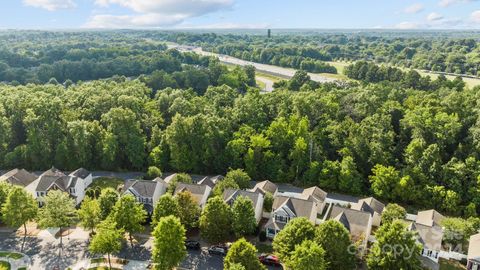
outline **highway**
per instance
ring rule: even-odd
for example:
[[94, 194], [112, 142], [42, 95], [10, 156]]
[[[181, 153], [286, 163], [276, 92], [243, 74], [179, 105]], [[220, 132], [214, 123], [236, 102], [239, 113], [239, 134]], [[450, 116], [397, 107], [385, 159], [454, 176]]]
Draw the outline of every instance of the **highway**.
[[[293, 77], [297, 70], [289, 68], [280, 67], [272, 65], [262, 64], [244, 60], [229, 56], [204, 51], [199, 47], [186, 46], [175, 44], [169, 44], [169, 48], [174, 48], [182, 52], [186, 52], [188, 51], [197, 53], [201, 55], [208, 56], [212, 56], [217, 57], [220, 61], [224, 63], [242, 66], [251, 65], [255, 67], [257, 71], [260, 71], [269, 74], [287, 79]], [[312, 80], [318, 82], [322, 83], [329, 82], [333, 82], [337, 80], [330, 78], [323, 76], [319, 74], [312, 73], [308, 73]]]

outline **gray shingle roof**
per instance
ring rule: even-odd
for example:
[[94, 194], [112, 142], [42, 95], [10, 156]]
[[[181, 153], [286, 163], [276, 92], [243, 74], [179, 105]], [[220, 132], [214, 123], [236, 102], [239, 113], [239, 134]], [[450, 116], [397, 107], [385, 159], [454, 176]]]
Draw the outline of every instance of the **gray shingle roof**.
[[91, 174], [90, 171], [87, 170], [83, 168], [80, 168], [76, 170], [69, 174], [72, 176], [78, 177], [84, 179], [86, 178]]
[[480, 262], [480, 232], [479, 234], [473, 235], [470, 238], [468, 254], [468, 259], [473, 260]]
[[251, 191], [255, 192], [259, 191], [265, 194], [267, 192], [274, 194], [277, 190], [278, 189], [277, 185], [268, 180], [264, 180], [266, 181], [258, 182]]
[[368, 198], [360, 199], [357, 204], [352, 205], [352, 209], [360, 210], [369, 212], [373, 215], [374, 212], [380, 214], [384, 211], [385, 205], [376, 199], [372, 197]]
[[47, 191], [53, 187], [54, 186], [58, 187], [59, 189], [64, 191], [68, 191], [69, 188], [74, 187], [78, 178], [73, 176], [59, 175], [53, 175], [49, 174], [43, 175], [43, 174], [38, 178], [38, 182], [35, 191], [43, 191], [41, 192]]
[[445, 217], [435, 210], [431, 210], [421, 211], [417, 213], [416, 223], [419, 224], [426, 226], [441, 226], [441, 222]]
[[34, 181], [37, 177], [37, 176], [23, 169], [14, 169], [10, 171], [1, 176], [0, 177], [0, 181], [5, 181], [13, 185], [23, 186], [24, 187], [28, 185]]
[[292, 197], [281, 196], [277, 196], [274, 200], [272, 208], [274, 211], [285, 206], [289, 208], [293, 213], [297, 217], [305, 217], [311, 220], [312, 212], [316, 212], [316, 206], [315, 202], [308, 200], [301, 199]]
[[369, 237], [365, 234], [372, 228], [369, 228], [369, 222], [371, 218], [370, 213], [341, 207], [337, 206], [333, 206], [330, 215], [329, 219], [333, 219], [338, 221], [345, 225], [345, 224], [349, 224], [346, 227], [350, 232], [353, 238], [358, 240], [362, 237]]
[[134, 192], [140, 196], [145, 198], [149, 198], [153, 197], [156, 188], [158, 183], [156, 181], [142, 180], [138, 180], [133, 179], [129, 180], [126, 180], [124, 187], [125, 191], [129, 190], [133, 190]]
[[416, 223], [412, 223], [411, 228], [411, 230], [416, 231], [418, 234], [418, 239], [421, 244], [426, 248], [430, 249], [431, 250], [441, 250], [443, 235], [443, 231], [441, 227], [437, 226], [428, 226]]
[[260, 196], [259, 194], [255, 192], [242, 190], [236, 189], [226, 189], [223, 194], [223, 200], [229, 204], [233, 204], [233, 203], [236, 199], [239, 196], [243, 196], [248, 198], [252, 201], [254, 209], [257, 204]]

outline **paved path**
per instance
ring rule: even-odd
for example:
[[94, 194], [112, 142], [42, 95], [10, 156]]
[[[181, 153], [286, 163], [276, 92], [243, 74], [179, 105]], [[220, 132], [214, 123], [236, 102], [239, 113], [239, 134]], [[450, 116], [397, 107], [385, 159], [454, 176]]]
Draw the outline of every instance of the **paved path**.
[[263, 91], [268, 92], [272, 92], [274, 89], [273, 84], [275, 83], [272, 80], [264, 77], [258, 76], [256, 76], [256, 79], [259, 81], [264, 83], [265, 85], [264, 89], [262, 89]]

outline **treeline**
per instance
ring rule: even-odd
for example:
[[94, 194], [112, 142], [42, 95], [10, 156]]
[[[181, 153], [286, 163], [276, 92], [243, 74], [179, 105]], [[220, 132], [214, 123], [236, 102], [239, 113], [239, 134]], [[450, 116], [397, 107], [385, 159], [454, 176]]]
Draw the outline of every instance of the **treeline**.
[[154, 165], [165, 171], [178, 171], [211, 174], [225, 173], [228, 168], [243, 168], [255, 180], [269, 179], [278, 182], [290, 182], [306, 185], [317, 185], [327, 190], [353, 194], [372, 194], [384, 200], [435, 208], [453, 215], [473, 215], [479, 211], [480, 187], [478, 181], [480, 173], [480, 130], [476, 102], [479, 98], [478, 88], [459, 91], [443, 87], [429, 92], [384, 85], [370, 85], [344, 88], [332, 84], [322, 85], [315, 90], [302, 86], [298, 92], [279, 90], [265, 96], [253, 89], [244, 94], [228, 86], [210, 86], [202, 96], [190, 90], [165, 89], [157, 92], [152, 99], [153, 90], [138, 80], [128, 80], [83, 82], [66, 88], [56, 85], [0, 86], [0, 117], [0, 160], [2, 168], [21, 167], [32, 169], [46, 169], [53, 165], [66, 170], [82, 167], [106, 170], [140, 170]]
[[442, 86], [460, 91], [466, 86], [461, 77], [458, 77], [453, 80], [449, 80], [443, 75], [439, 75], [433, 82], [429, 76], [421, 76], [417, 71], [413, 70], [403, 71], [398, 68], [387, 66], [379, 66], [371, 62], [359, 61], [346, 67], [344, 73], [349, 78], [362, 81], [367, 83], [390, 82], [399, 83], [402, 87], [411, 88], [428, 91], [440, 89]]
[[243, 34], [231, 34], [223, 35], [208, 33], [173, 33], [165, 34], [164, 38], [174, 42], [195, 44], [219, 52], [248, 60], [281, 65], [281, 59], [287, 56], [296, 56], [325, 61], [354, 61], [365, 60], [411, 68], [422, 69], [433, 71], [480, 76], [480, 47], [478, 41], [479, 33], [465, 32], [454, 33], [450, 32], [409, 32], [349, 32], [344, 31], [328, 32], [315, 31], [289, 33], [281, 31], [268, 39], [264, 33], [247, 35]]

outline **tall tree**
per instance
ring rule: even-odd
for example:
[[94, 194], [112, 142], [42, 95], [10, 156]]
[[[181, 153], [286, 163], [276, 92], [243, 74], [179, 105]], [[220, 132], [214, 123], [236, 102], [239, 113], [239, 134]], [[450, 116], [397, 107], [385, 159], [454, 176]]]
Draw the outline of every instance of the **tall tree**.
[[249, 175], [241, 169], [234, 169], [236, 170], [231, 170], [228, 172], [227, 173], [224, 180], [233, 180], [238, 185], [240, 189], [246, 189], [250, 187], [250, 185], [251, 179]]
[[38, 210], [38, 204], [36, 200], [28, 193], [23, 188], [17, 187], [12, 187], [9, 193], [5, 202], [1, 208], [3, 214], [1, 217], [4, 222], [9, 226], [14, 228], [18, 228], [19, 226], [23, 225], [24, 229], [24, 234], [27, 235], [27, 230], [26, 223], [36, 218]]
[[109, 219], [107, 219], [100, 223], [97, 228], [97, 232], [90, 242], [89, 248], [90, 252], [100, 254], [107, 254], [108, 258], [109, 268], [112, 269], [110, 255], [119, 252], [122, 246], [123, 230], [118, 228], [115, 222]]
[[75, 201], [66, 193], [59, 190], [53, 190], [48, 192], [47, 196], [44, 199], [44, 204], [42, 208], [40, 208], [38, 215], [38, 225], [42, 228], [60, 228], [60, 247], [63, 242], [62, 229], [70, 226], [74, 224], [77, 219], [77, 213], [75, 207]]
[[111, 212], [116, 202], [117, 202], [119, 198], [119, 194], [112, 188], [106, 188], [102, 190], [98, 199], [101, 211], [100, 215], [102, 220], [107, 218], [108, 216]]
[[83, 201], [79, 210], [78, 209], [78, 214], [80, 221], [81, 224], [84, 229], [89, 230], [93, 233], [93, 231], [98, 224], [100, 223], [101, 219], [101, 210], [100, 206], [99, 201], [95, 199], [91, 199], [91, 198], [87, 196]]
[[185, 237], [186, 231], [179, 219], [173, 216], [168, 216], [160, 218], [160, 219], [153, 232], [154, 241], [152, 255], [152, 261], [155, 265], [155, 269], [162, 270], [169, 270], [173, 269], [184, 259], [187, 253], [185, 245], [186, 235]]
[[329, 220], [319, 225], [316, 229], [315, 242], [325, 248], [325, 259], [328, 264], [328, 269], [335, 269], [346, 270], [355, 268], [355, 250], [350, 239], [350, 235], [346, 228], [340, 223], [334, 220]]
[[309, 240], [304, 240], [301, 244], [296, 246], [289, 259], [286, 263], [290, 269], [301, 270], [326, 270], [328, 265], [325, 259], [325, 250], [320, 245], [313, 241]]
[[397, 204], [392, 203], [387, 205], [382, 213], [382, 222], [383, 224], [390, 223], [396, 220], [401, 220], [405, 218], [406, 214], [406, 210], [401, 206]]
[[156, 227], [157, 224], [162, 217], [166, 217], [171, 215], [174, 216], [178, 217], [180, 212], [179, 205], [176, 199], [170, 193], [166, 193], [160, 197], [155, 206], [154, 209], [152, 217], [152, 227]]
[[257, 225], [255, 215], [255, 210], [252, 202], [250, 198], [243, 196], [238, 196], [233, 204], [231, 209], [233, 218], [233, 229], [236, 236], [239, 237], [248, 235], [254, 233]]
[[299, 218], [295, 218], [289, 221], [285, 227], [276, 235], [273, 241], [273, 248], [278, 256], [283, 261], [288, 261], [290, 256], [295, 249], [296, 246], [301, 244], [304, 240], [312, 240], [315, 236], [315, 229], [313, 224], [306, 218], [301, 217]]
[[209, 199], [201, 215], [200, 220], [200, 226], [201, 232], [203, 236], [208, 241], [212, 243], [217, 243], [228, 239], [232, 231], [232, 213], [229, 205], [224, 202], [222, 198], [218, 197], [214, 197]]
[[179, 217], [183, 225], [188, 229], [194, 228], [198, 226], [198, 220], [200, 217], [201, 212], [201, 208], [193, 197], [191, 193], [187, 191], [178, 193], [175, 197], [178, 203], [179, 209]]
[[[368, 268], [373, 270], [402, 269], [421, 269], [419, 258], [421, 250], [421, 247], [417, 243], [415, 233], [407, 230], [405, 225], [400, 221], [399, 220], [383, 225], [379, 228], [375, 234], [377, 240], [373, 245], [367, 257], [367, 262]], [[385, 250], [389, 250], [391, 252], [385, 252]]]
[[257, 257], [257, 249], [250, 243], [243, 238], [241, 238], [233, 243], [229, 249], [224, 261], [224, 269], [228, 270], [237, 269], [235, 268], [237, 264], [243, 266], [245, 270], [257, 270], [266, 269], [260, 262]]
[[113, 219], [116, 223], [118, 227], [122, 229], [129, 234], [129, 240], [132, 247], [133, 247], [133, 233], [139, 232], [143, 231], [144, 228], [142, 224], [146, 221], [147, 213], [141, 203], [137, 202], [135, 198], [131, 195], [128, 194], [123, 196], [118, 200], [113, 208], [111, 215]]

